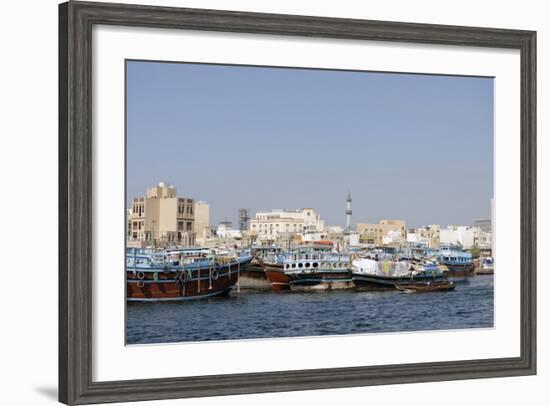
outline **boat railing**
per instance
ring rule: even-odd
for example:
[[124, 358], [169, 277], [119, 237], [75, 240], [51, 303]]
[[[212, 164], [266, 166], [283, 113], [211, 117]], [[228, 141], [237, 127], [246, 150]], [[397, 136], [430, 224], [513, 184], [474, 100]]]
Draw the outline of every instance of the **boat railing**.
[[312, 253], [310, 254], [294, 254], [288, 255], [284, 258], [284, 262], [306, 261], [333, 262], [344, 262], [348, 263], [351, 259], [349, 255], [341, 254], [329, 253], [331, 254], [323, 253], [325, 254], [317, 253]]

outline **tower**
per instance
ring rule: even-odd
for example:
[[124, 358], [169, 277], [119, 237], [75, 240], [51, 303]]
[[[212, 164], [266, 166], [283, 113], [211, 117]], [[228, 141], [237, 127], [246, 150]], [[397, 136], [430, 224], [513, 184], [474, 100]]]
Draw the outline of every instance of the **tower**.
[[248, 213], [248, 209], [239, 209], [239, 230], [242, 232], [248, 230], [249, 226], [249, 222], [250, 218]]
[[351, 230], [351, 222], [352, 208], [351, 206], [352, 200], [350, 192], [349, 191], [347, 196], [346, 203], [346, 213], [345, 211], [346, 217], [346, 232], [352, 231]]

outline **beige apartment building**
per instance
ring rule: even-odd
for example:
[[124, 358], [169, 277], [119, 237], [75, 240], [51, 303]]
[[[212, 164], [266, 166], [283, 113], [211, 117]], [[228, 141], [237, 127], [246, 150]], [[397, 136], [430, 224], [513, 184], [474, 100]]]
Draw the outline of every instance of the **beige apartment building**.
[[139, 247], [150, 245], [172, 245], [189, 246], [195, 244], [194, 219], [194, 199], [177, 197], [176, 188], [161, 181], [158, 185], [148, 188], [145, 197], [134, 197], [128, 215], [128, 246]]
[[378, 245], [388, 244], [400, 242], [406, 240], [406, 224], [404, 220], [388, 220], [384, 219], [377, 223], [357, 223], [357, 231], [360, 236], [360, 242], [362, 243]]
[[414, 244], [418, 244], [423, 245], [429, 248], [439, 248], [440, 242], [441, 229], [440, 225], [432, 224], [433, 225], [424, 226], [417, 228], [412, 228], [408, 230], [407, 237], [407, 242]]
[[209, 220], [209, 203], [202, 201], [197, 201], [194, 205], [194, 228], [196, 239], [202, 243], [211, 235], [211, 230]]

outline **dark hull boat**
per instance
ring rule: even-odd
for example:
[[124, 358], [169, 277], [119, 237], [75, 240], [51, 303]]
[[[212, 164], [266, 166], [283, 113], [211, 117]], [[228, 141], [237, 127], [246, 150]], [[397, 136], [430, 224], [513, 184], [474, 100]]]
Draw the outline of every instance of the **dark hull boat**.
[[456, 283], [469, 283], [470, 278], [476, 275], [476, 271], [473, 264], [468, 265], [442, 264], [445, 270], [443, 271], [445, 278], [453, 281]]
[[350, 271], [334, 272], [325, 272], [316, 272], [309, 275], [299, 275], [295, 274], [289, 276], [289, 285], [291, 290], [296, 291], [318, 291], [346, 289], [353, 288], [354, 286]]
[[437, 265], [399, 260], [376, 260], [369, 258], [360, 258], [353, 261], [352, 274], [353, 281], [357, 289], [362, 290], [395, 290], [395, 285], [406, 285], [418, 282], [435, 282], [444, 280], [444, 275]]
[[397, 261], [393, 258], [387, 258], [380, 260], [368, 257], [366, 258], [357, 258], [352, 261], [352, 279], [355, 286], [358, 290], [395, 290], [395, 285], [399, 283], [408, 283], [411, 278], [411, 274], [409, 270], [409, 264], [405, 261]]
[[336, 255], [332, 254], [320, 254], [316, 255], [309, 255], [297, 256], [285, 260], [284, 265], [284, 272], [288, 279], [290, 289], [294, 291], [320, 291], [346, 289], [354, 287], [351, 275], [349, 256]]
[[216, 258], [208, 259], [204, 258], [184, 264], [161, 263], [134, 256], [134, 263], [127, 267], [127, 301], [183, 301], [223, 295], [227, 295], [238, 282], [240, 273], [244, 271], [252, 259], [251, 255], [228, 258]]
[[286, 290], [290, 289], [289, 280], [288, 276], [284, 272], [282, 264], [281, 265], [273, 264], [267, 264], [265, 270], [266, 276], [270, 283], [271, 289], [276, 290]]
[[267, 279], [270, 284], [271, 289], [277, 291], [290, 289], [289, 284], [288, 276], [284, 272], [284, 267], [283, 263], [285, 255], [280, 254], [275, 254], [271, 255], [267, 255], [264, 259], [264, 257], [258, 258], [262, 265]]
[[411, 277], [400, 277], [384, 276], [361, 273], [357, 273], [353, 272], [352, 275], [352, 279], [357, 289], [362, 290], [394, 290], [396, 284], [406, 284], [411, 281]]
[[254, 258], [244, 271], [241, 272], [239, 281], [239, 285], [241, 289], [271, 289], [271, 284], [267, 277], [265, 270], [265, 267], [259, 258]]
[[455, 247], [443, 247], [440, 249], [439, 264], [446, 266], [445, 277], [456, 281], [465, 280], [470, 277], [475, 276], [476, 273], [471, 254]]
[[442, 291], [449, 291], [455, 289], [455, 284], [451, 281], [440, 281], [438, 282], [414, 282], [406, 284], [396, 284], [395, 287], [398, 290], [405, 293], [424, 293]]

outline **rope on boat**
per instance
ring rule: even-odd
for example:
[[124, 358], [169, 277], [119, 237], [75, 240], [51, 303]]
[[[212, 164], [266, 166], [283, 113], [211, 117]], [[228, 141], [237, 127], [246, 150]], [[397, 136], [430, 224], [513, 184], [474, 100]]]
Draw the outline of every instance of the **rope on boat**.
[[135, 276], [137, 271], [136, 268], [136, 248], [134, 248], [133, 251], [133, 273]]
[[209, 262], [209, 290], [213, 289], [212, 288], [212, 272], [213, 274], [212, 266], [212, 262]]
[[238, 268], [237, 271], [238, 275], [237, 284], [237, 292], [240, 293], [240, 261], [238, 261], [237, 264], [238, 264], [237, 267]]
[[187, 275], [185, 272], [185, 267], [182, 267], [182, 278], [183, 276], [182, 283], [182, 296], [185, 297], [186, 295]]
[[201, 289], [199, 288], [201, 288], [200, 284], [201, 284], [200, 265], [199, 264], [198, 271], [197, 288], [197, 293], [200, 293]]

